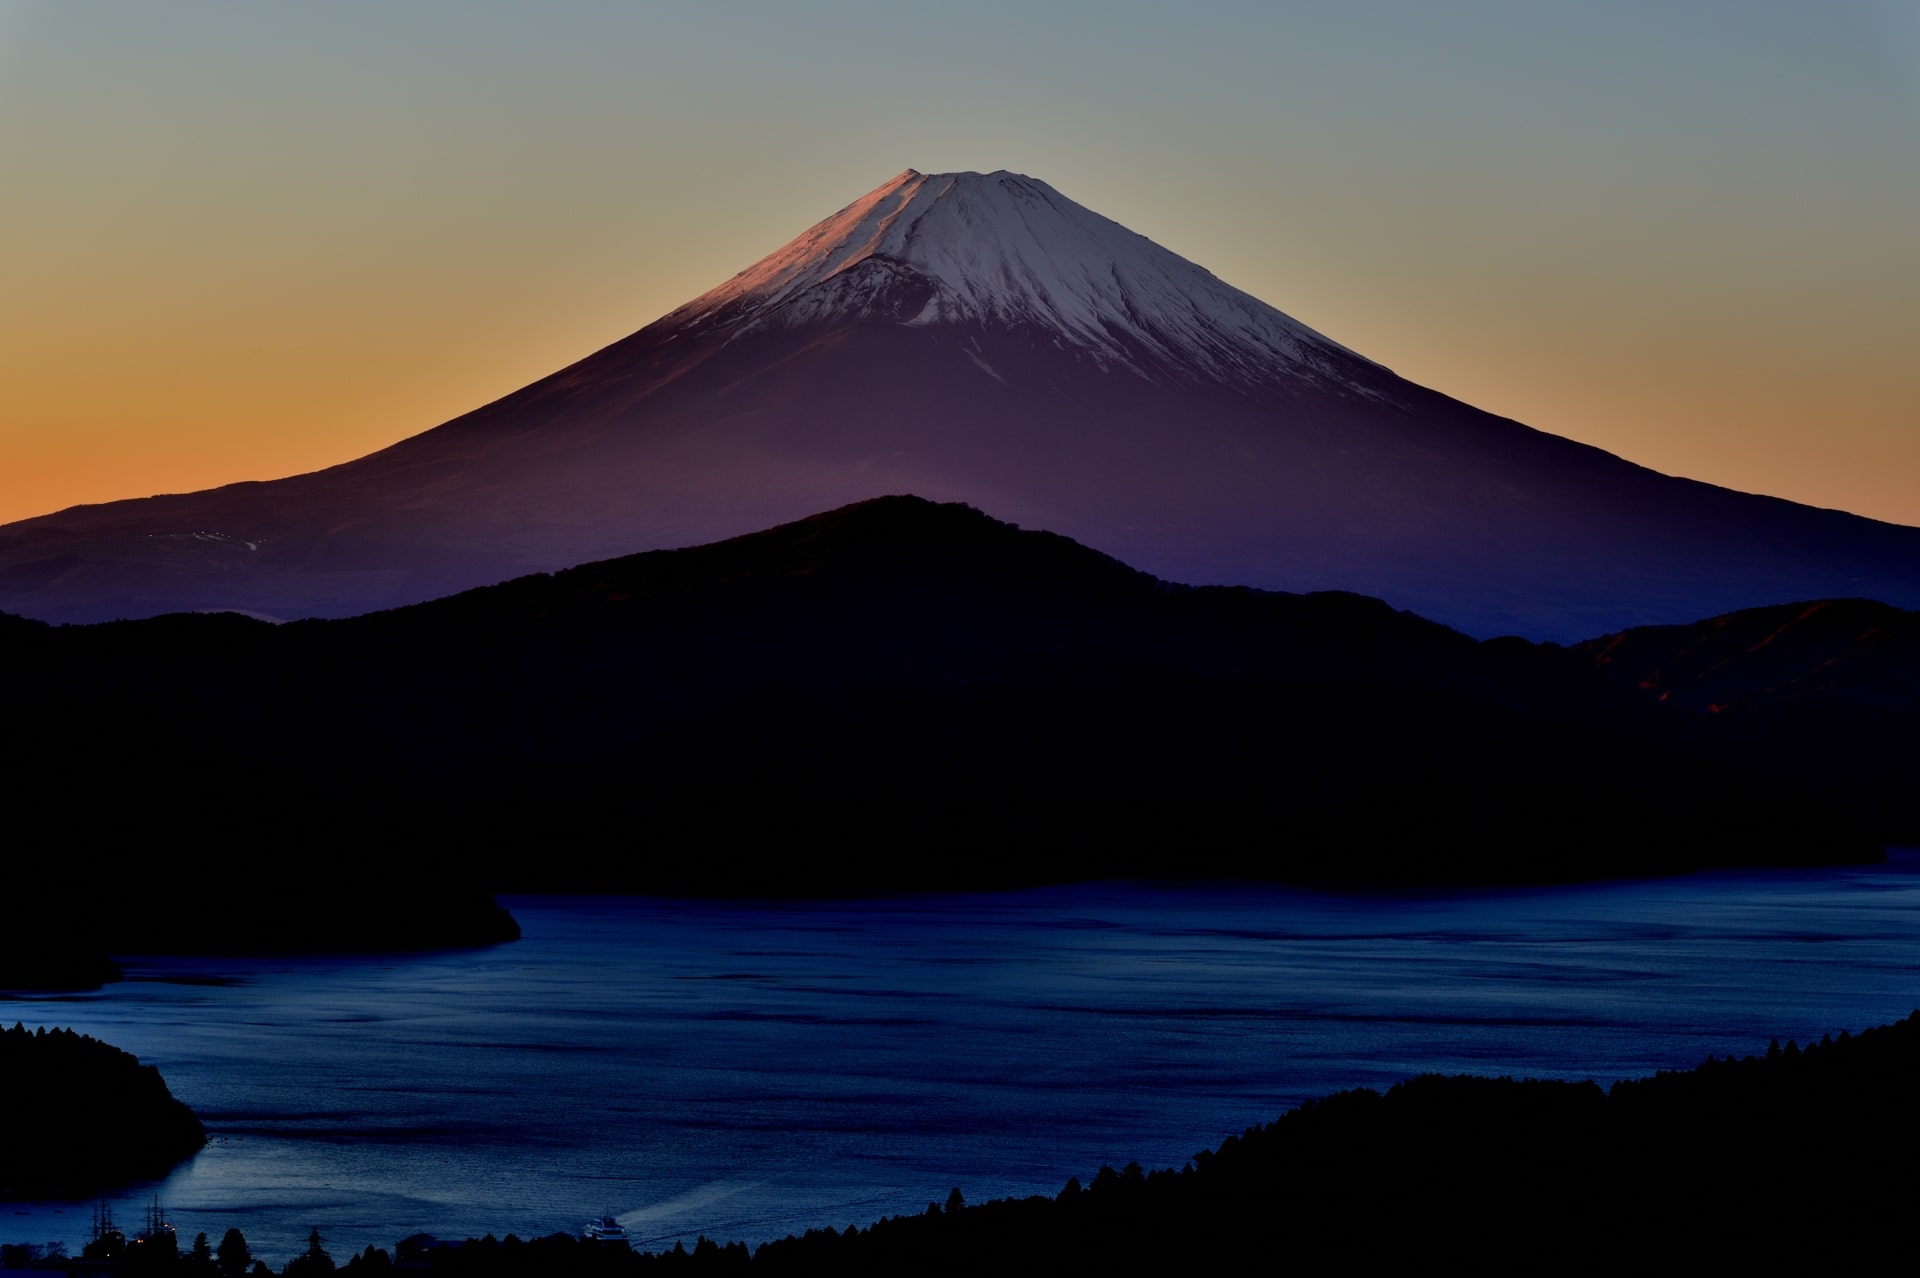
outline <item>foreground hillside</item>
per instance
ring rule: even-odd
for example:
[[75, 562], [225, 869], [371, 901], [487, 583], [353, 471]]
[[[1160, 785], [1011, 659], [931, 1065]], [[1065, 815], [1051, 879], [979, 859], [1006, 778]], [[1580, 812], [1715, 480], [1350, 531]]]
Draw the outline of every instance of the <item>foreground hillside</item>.
[[[770, 1273], [896, 1274], [1240, 1272], [1252, 1265], [1358, 1268], [1425, 1265], [1551, 1270], [1810, 1263], [1831, 1265], [1896, 1249], [1911, 1190], [1903, 1153], [1920, 1134], [1920, 1101], [1910, 1083], [1920, 1064], [1920, 1012], [1898, 1024], [1738, 1061], [1729, 1059], [1612, 1086], [1440, 1076], [1417, 1077], [1386, 1092], [1351, 1091], [1313, 1102], [1197, 1156], [1181, 1171], [1102, 1170], [1086, 1186], [1071, 1182], [1057, 1198], [959, 1206], [837, 1234], [828, 1229], [758, 1248], [749, 1268]], [[745, 1256], [716, 1249], [692, 1256], [694, 1270], [740, 1268]]]

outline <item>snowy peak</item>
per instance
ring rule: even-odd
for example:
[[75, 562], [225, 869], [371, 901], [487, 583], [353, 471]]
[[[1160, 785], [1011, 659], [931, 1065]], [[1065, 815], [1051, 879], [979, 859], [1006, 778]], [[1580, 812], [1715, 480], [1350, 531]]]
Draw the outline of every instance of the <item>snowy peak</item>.
[[1257, 385], [1299, 378], [1348, 385], [1371, 395], [1378, 367], [1180, 256], [1066, 198], [1043, 181], [1010, 172], [925, 174], [908, 169], [722, 285], [667, 316], [661, 323], [695, 333], [726, 329], [742, 334], [772, 328], [848, 321], [1037, 329], [1076, 354], [1156, 380], [1172, 377]]

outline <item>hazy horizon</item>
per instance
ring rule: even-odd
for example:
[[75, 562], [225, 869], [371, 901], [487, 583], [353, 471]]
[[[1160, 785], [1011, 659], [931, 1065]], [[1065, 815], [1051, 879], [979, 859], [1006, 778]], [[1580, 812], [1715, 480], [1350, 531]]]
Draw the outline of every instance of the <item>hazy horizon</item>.
[[1400, 374], [1459, 399], [1674, 474], [1920, 526], [1910, 349], [1920, 288], [1920, 16], [1893, 0], [1859, 0], [1817, 12], [1782, 3], [1625, 4], [1604, 10], [1485, 1], [1439, 12], [1411, 4], [1208, 6], [1176, 15], [1138, 4], [927, 10], [842, 2], [790, 9], [755, 0], [694, 13], [582, 2], [533, 10], [492, 3], [261, 9], [226, 3], [67, 6], [18, 0], [0, 6], [0, 154], [16, 178], [0, 208], [10, 271], [0, 392], [0, 522], [93, 502], [313, 471], [419, 433], [586, 355], [707, 290], [902, 170], [1008, 169], [1033, 175]]

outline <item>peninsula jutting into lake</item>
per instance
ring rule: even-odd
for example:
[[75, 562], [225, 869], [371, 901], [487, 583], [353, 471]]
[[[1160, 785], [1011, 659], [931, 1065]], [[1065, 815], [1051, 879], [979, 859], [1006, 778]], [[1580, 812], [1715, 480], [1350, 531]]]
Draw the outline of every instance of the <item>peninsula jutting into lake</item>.
[[9, 1099], [5, 1139], [0, 1141], [0, 1201], [32, 1198], [77, 1197], [162, 1175], [200, 1149], [207, 1138], [204, 1128], [185, 1103], [173, 1097], [158, 1070], [109, 1044], [66, 1030], [28, 1029], [18, 1021], [11, 1030], [0, 1030], [0, 1095]]

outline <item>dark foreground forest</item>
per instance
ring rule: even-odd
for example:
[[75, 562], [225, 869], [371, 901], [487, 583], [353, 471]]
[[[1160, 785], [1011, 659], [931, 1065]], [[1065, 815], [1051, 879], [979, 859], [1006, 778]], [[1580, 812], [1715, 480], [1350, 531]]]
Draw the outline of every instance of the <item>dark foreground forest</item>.
[[[1424, 1075], [1382, 1093], [1356, 1089], [1309, 1103], [1171, 1169], [1105, 1168], [1053, 1196], [968, 1204], [957, 1187], [918, 1215], [818, 1230], [751, 1248], [735, 1241], [649, 1255], [563, 1236], [437, 1242], [423, 1238], [334, 1260], [321, 1241], [286, 1263], [279, 1273], [418, 1271], [444, 1275], [813, 1274], [823, 1275], [1224, 1273], [1298, 1265], [1318, 1270], [1438, 1265], [1547, 1271], [1725, 1269], [1738, 1265], [1830, 1267], [1882, 1257], [1905, 1246], [1914, 1187], [1910, 1156], [1920, 1132], [1920, 1011], [1895, 1025], [1677, 1071], [1612, 1085]], [[189, 1274], [258, 1272], [236, 1232], [216, 1249], [138, 1256], [131, 1268]]]

